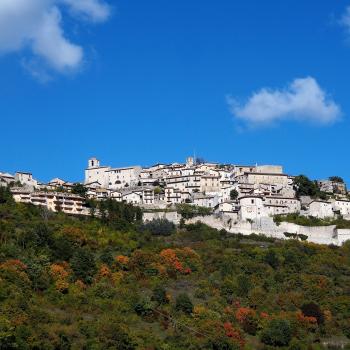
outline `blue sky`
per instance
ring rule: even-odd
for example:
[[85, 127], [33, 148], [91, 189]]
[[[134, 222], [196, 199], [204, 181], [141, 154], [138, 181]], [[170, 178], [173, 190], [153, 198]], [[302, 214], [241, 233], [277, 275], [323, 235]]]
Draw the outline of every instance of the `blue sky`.
[[[55, 12], [43, 7], [33, 12], [34, 18], [44, 11], [50, 11], [49, 23], [60, 27], [57, 33], [65, 37], [45, 38], [35, 36], [23, 39], [20, 21], [7, 21], [7, 35], [0, 36], [0, 119], [1, 123], [0, 152], [0, 171], [27, 170], [43, 181], [57, 176], [74, 181], [83, 179], [83, 171], [90, 156], [97, 156], [105, 164], [116, 166], [181, 161], [194, 152], [208, 160], [229, 163], [284, 164], [286, 173], [295, 174], [305, 173], [312, 178], [323, 178], [337, 174], [350, 182], [349, 146], [350, 124], [350, 19], [346, 12], [350, 1], [314, 0], [224, 0], [218, 1], [200, 0], [143, 0], [86, 1], [101, 7], [85, 9], [73, 7], [69, 0], [56, 0]], [[16, 29], [22, 41], [15, 47], [8, 48]], [[44, 2], [48, 0], [31, 0], [26, 4]], [[298, 80], [302, 89], [292, 88]], [[14, 0], [20, 6], [22, 0]], [[267, 99], [270, 103], [266, 110]]]

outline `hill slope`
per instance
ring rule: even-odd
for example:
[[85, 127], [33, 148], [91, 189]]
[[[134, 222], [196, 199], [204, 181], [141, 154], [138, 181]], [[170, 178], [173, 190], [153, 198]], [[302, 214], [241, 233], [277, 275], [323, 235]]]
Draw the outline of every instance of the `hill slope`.
[[156, 222], [151, 225], [141, 225], [139, 209], [119, 203], [106, 203], [103, 219], [69, 217], [63, 214], [54, 214], [37, 207], [15, 204], [5, 189], [0, 190], [0, 349], [244, 349], [323, 349], [322, 342], [346, 344], [350, 333], [350, 244], [341, 248], [321, 246], [290, 241], [282, 242], [260, 237], [243, 237], [229, 235], [199, 224], [187, 226], [176, 231], [168, 222]]

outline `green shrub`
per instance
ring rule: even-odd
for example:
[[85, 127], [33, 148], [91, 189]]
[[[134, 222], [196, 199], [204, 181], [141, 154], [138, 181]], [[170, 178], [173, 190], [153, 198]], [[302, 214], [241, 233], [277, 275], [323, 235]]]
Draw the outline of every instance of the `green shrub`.
[[291, 340], [292, 334], [290, 323], [288, 321], [276, 319], [271, 321], [261, 334], [261, 340], [264, 344], [268, 345], [281, 347], [283, 346], [287, 346]]
[[166, 219], [154, 219], [151, 221], [141, 225], [138, 229], [142, 232], [150, 232], [152, 235], [157, 236], [168, 236], [176, 232], [176, 227], [174, 223]]
[[180, 215], [185, 219], [190, 219], [197, 216], [204, 216], [211, 215], [212, 213], [212, 209], [210, 208], [197, 206], [186, 204], [178, 204], [177, 206], [177, 210]]
[[186, 293], [180, 293], [176, 299], [176, 305], [175, 307], [177, 311], [181, 311], [187, 314], [191, 314], [193, 311], [193, 304], [189, 297]]
[[88, 248], [79, 248], [75, 253], [70, 262], [76, 278], [81, 280], [85, 283], [91, 284], [93, 280], [93, 277], [97, 270], [94, 255]]
[[158, 303], [158, 305], [168, 304], [169, 302], [168, 298], [167, 297], [165, 288], [161, 286], [157, 286], [153, 291], [153, 293], [152, 300], [153, 300]]

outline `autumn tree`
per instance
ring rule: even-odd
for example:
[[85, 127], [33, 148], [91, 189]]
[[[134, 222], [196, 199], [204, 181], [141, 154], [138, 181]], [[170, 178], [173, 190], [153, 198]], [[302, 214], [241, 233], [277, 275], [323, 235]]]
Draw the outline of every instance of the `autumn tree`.
[[308, 317], [312, 317], [316, 318], [318, 325], [320, 325], [324, 324], [324, 314], [320, 308], [319, 305], [313, 302], [309, 302], [311, 303], [306, 303], [302, 305], [301, 310], [304, 316]]

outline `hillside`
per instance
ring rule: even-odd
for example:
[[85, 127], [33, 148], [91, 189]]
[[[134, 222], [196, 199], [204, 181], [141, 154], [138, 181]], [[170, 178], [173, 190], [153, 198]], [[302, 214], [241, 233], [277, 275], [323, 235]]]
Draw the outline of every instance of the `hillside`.
[[146, 225], [142, 224], [140, 210], [129, 205], [106, 201], [101, 219], [72, 217], [61, 213], [53, 213], [39, 207], [14, 203], [10, 194], [0, 186], [0, 349], [74, 349], [101, 350], [110, 349], [177, 350], [208, 349], [219, 350], [242, 349], [277, 349], [304, 350], [350, 348], [350, 244], [346, 243], [343, 247], [323, 246], [293, 241], [281, 241], [255, 236], [244, 237], [213, 229], [201, 224], [195, 224], [176, 228], [169, 222], [159, 221]]

